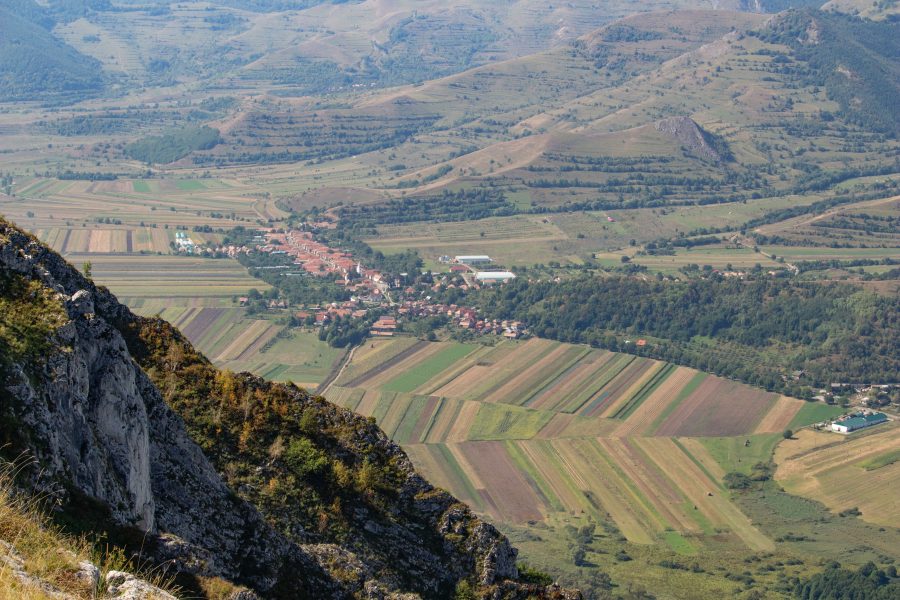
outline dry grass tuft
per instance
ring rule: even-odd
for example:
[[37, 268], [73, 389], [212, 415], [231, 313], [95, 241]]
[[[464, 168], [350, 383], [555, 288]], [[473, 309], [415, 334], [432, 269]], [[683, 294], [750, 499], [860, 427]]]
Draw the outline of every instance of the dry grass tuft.
[[[8, 463], [0, 463], [0, 598], [14, 598], [24, 600], [40, 600], [57, 598], [59, 592], [75, 599], [93, 600], [104, 597], [106, 575], [111, 571], [134, 571], [134, 565], [121, 548], [109, 546], [98, 548], [85, 537], [74, 537], [65, 534], [48, 520], [41, 497], [29, 497], [17, 492], [13, 484], [15, 466]], [[179, 591], [173, 587], [172, 580], [151, 569], [142, 571], [138, 576], [152, 584], [177, 596]], [[100, 578], [96, 583], [82, 573], [81, 565], [88, 561], [100, 570]]]

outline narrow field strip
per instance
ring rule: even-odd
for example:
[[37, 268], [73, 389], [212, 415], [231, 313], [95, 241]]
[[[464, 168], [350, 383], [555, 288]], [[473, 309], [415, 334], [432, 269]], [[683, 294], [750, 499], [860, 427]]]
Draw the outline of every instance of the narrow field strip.
[[642, 360], [636, 362], [637, 367], [628, 378], [616, 379], [613, 383], [613, 389], [603, 411], [598, 415], [609, 419], [624, 406], [630, 398], [636, 394], [657, 374], [664, 364], [656, 361]]
[[697, 372], [684, 367], [675, 367], [664, 381], [654, 389], [642, 403], [636, 407], [623, 423], [617, 427], [613, 435], [619, 437], [648, 434], [648, 430], [652, 428], [652, 422], [659, 417], [691, 380]]
[[781, 432], [788, 428], [795, 417], [806, 403], [804, 401], [786, 396], [780, 396], [773, 407], [764, 416], [753, 433], [772, 433]]
[[416, 364], [426, 361], [432, 356], [440, 352], [442, 348], [440, 344], [423, 342], [418, 343], [401, 352], [391, 359], [377, 366], [365, 374], [346, 384], [349, 387], [373, 387], [380, 388], [393, 379], [401, 374], [409, 372], [414, 369]]
[[619, 419], [627, 419], [675, 370], [675, 366], [670, 363], [660, 363], [657, 370], [650, 379], [646, 381], [638, 391], [630, 398], [623, 403], [620, 407], [612, 416], [612, 418]]
[[401, 392], [410, 392], [424, 385], [434, 377], [450, 367], [458, 361], [474, 351], [473, 347], [462, 344], [439, 345], [433, 344], [437, 347], [435, 352], [431, 353], [424, 359], [403, 364], [401, 369], [401, 365], [389, 370], [396, 373], [394, 377], [382, 384], [383, 389]]

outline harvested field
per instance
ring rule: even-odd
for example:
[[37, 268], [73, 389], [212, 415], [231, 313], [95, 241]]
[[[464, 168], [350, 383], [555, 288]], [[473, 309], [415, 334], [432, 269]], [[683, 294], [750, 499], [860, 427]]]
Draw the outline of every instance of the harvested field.
[[[488, 505], [498, 513], [497, 518], [502, 521], [519, 523], [543, 518], [540, 501], [523, 476], [515, 467], [502, 442], [472, 442], [459, 445], [459, 452], [466, 457], [466, 461], [476, 473], [479, 482], [490, 482], [479, 490]], [[522, 493], [527, 489], [531, 493]]]
[[269, 285], [250, 276], [237, 261], [229, 259], [211, 259], [164, 255], [77, 254], [66, 256], [71, 263], [78, 266], [89, 261], [92, 265], [93, 279], [99, 284], [105, 285], [120, 298], [133, 307], [137, 306], [135, 300], [159, 299], [170, 306], [183, 306], [195, 299], [202, 298], [211, 302], [218, 301], [230, 305], [233, 297], [246, 295], [251, 288], [266, 290]]
[[[895, 493], [900, 486], [900, 462], [882, 459], [900, 451], [900, 439], [896, 422], [848, 437], [811, 430], [797, 432], [797, 440], [783, 440], [775, 451], [775, 459], [778, 466], [775, 477], [790, 493], [819, 500], [835, 512], [856, 508], [861, 512], [861, 518], [872, 523], [893, 527], [900, 527], [900, 504]], [[880, 460], [886, 463], [878, 468], [866, 469], [867, 465]]]
[[655, 434], [665, 436], [731, 436], [753, 431], [759, 424], [766, 413], [775, 403], [775, 395], [762, 393], [758, 390], [742, 384], [715, 377], [709, 377], [700, 385], [692, 396], [684, 400], [659, 427]]
[[726, 526], [750, 548], [759, 551], [774, 550], [774, 543], [753, 526], [749, 519], [731, 502], [727, 494], [719, 489], [718, 483], [710, 479], [699, 466], [670, 439], [662, 438], [644, 438], [640, 440], [641, 446], [657, 464], [665, 466], [666, 472], [697, 510], [715, 524]]
[[805, 403], [801, 400], [796, 399], [784, 396], [780, 396], [769, 412], [762, 418], [754, 433], [772, 433], [785, 431], [792, 422]]

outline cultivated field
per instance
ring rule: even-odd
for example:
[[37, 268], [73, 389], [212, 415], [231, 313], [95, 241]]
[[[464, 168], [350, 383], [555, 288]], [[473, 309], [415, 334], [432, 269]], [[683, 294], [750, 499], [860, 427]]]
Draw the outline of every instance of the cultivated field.
[[516, 526], [578, 514], [613, 523], [628, 541], [643, 544], [662, 543], [678, 551], [717, 546], [771, 550], [775, 543], [741, 512], [722, 483], [724, 473], [767, 460], [782, 430], [799, 419], [807, 404], [686, 368], [643, 358], [539, 339], [500, 342], [494, 346], [450, 343], [427, 343], [401, 337], [364, 344], [328, 393], [330, 400], [376, 419], [380, 426], [407, 449], [415, 463], [432, 479], [498, 522]]
[[895, 422], [847, 436], [814, 430], [804, 430], [798, 433], [795, 440], [783, 440], [776, 449], [775, 456], [778, 467], [776, 478], [790, 493], [819, 500], [835, 512], [856, 508], [860, 511], [862, 519], [882, 526], [900, 527], [900, 503], [896, 493], [900, 485], [900, 436]]
[[268, 289], [268, 285], [250, 276], [242, 265], [231, 259], [210, 259], [171, 255], [68, 254], [65, 258], [78, 267], [90, 262], [92, 277], [97, 283], [105, 285], [132, 308], [160, 309], [171, 306], [210, 305], [232, 306], [233, 297], [244, 296], [252, 287], [261, 290]]

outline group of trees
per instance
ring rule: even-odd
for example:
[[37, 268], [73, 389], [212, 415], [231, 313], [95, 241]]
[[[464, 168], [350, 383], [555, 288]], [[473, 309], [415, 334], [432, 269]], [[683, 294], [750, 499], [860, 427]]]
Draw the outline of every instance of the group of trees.
[[[811, 383], [824, 386], [832, 381], [875, 381], [891, 379], [900, 367], [900, 340], [891, 334], [900, 326], [900, 298], [879, 296], [848, 285], [825, 286], [760, 275], [748, 281], [711, 276], [684, 282], [648, 281], [624, 277], [602, 279], [587, 275], [563, 282], [530, 282], [521, 278], [503, 286], [482, 291], [467, 300], [478, 305], [489, 318], [513, 318], [527, 323], [534, 333], [542, 337], [640, 353], [732, 377], [770, 389], [783, 390], [792, 385], [784, 375], [793, 369], [803, 370]], [[623, 338], [643, 335], [656, 340], [642, 349], [624, 342]], [[695, 345], [697, 338], [735, 350], [710, 354], [708, 345]], [[754, 356], [765, 355], [768, 360], [748, 362], [742, 348]]]
[[334, 283], [334, 277], [316, 277], [303, 272], [298, 272], [291, 258], [285, 255], [275, 255], [258, 252], [242, 254], [237, 258], [249, 271], [251, 275], [273, 286], [278, 294], [270, 299], [282, 298], [288, 300], [291, 305], [312, 305], [327, 302], [349, 300], [350, 294], [345, 288]]
[[391, 200], [380, 204], [343, 206], [339, 210], [341, 226], [350, 229], [385, 224], [420, 222], [433, 222], [466, 221], [498, 216], [506, 216], [518, 213], [517, 207], [508, 201], [502, 190], [487, 187], [464, 189], [456, 191], [444, 190], [441, 194], [428, 196], [414, 196]]
[[802, 600], [893, 600], [900, 597], [900, 582], [897, 578], [897, 569], [893, 565], [881, 570], [872, 562], [865, 564], [856, 571], [844, 568], [839, 563], [831, 562], [825, 570], [796, 585], [794, 589], [794, 596]]
[[144, 138], [132, 143], [125, 147], [125, 153], [131, 158], [149, 164], [167, 164], [178, 160], [195, 151], [211, 149], [221, 142], [220, 133], [217, 129], [206, 126], [187, 128], [159, 136], [152, 136]]

